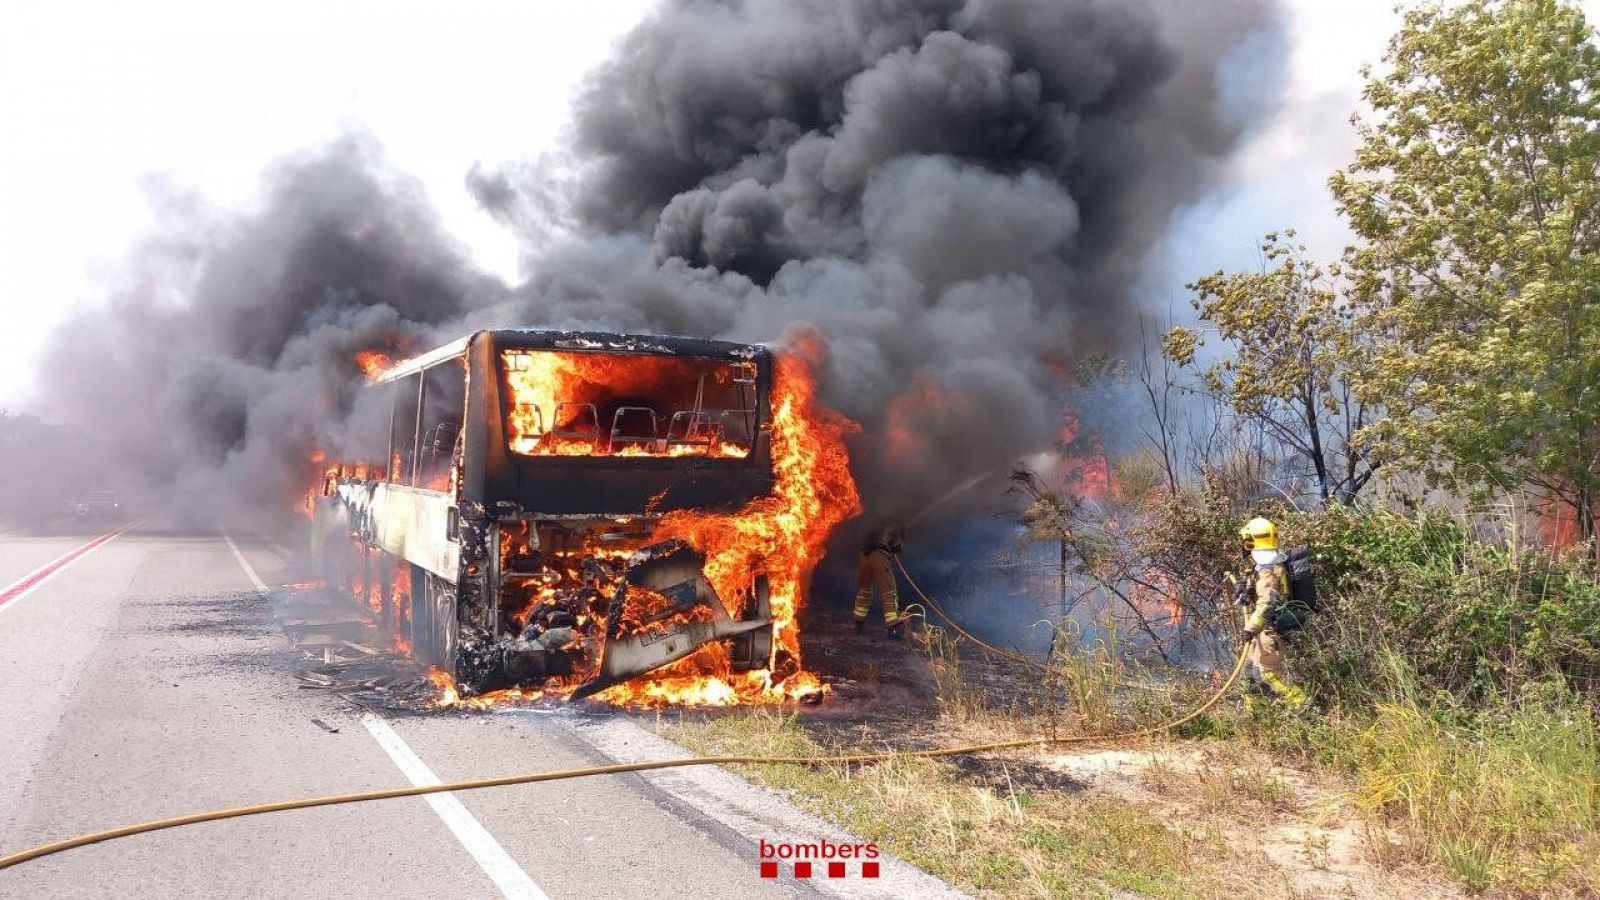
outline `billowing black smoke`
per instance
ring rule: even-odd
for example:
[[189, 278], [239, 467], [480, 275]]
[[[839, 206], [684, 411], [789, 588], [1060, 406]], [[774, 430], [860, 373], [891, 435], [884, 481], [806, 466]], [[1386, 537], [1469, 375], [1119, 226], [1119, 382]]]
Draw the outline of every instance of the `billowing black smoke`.
[[594, 74], [578, 104], [574, 156], [579, 169], [553, 203], [548, 170], [474, 174], [479, 198], [546, 244], [552, 208], [581, 239], [530, 256], [535, 278], [521, 292], [513, 319], [771, 340], [793, 322], [811, 322], [829, 337], [832, 354], [823, 378], [827, 398], [866, 426], [855, 455], [869, 505], [882, 515], [912, 515], [955, 483], [1047, 448], [1060, 430], [1060, 371], [1084, 350], [1117, 350], [1129, 335], [1141, 267], [1177, 209], [1203, 191], [1240, 136], [1240, 118], [1221, 107], [1218, 68], [1241, 39], [1275, 24], [1268, 0], [1204, 3], [1073, 0], [704, 0], [669, 4], [625, 40], [616, 59]]
[[854, 454], [871, 515], [909, 515], [962, 480], [1049, 447], [1060, 428], [1058, 371], [1083, 351], [1115, 349], [1129, 334], [1140, 267], [1166, 232], [1172, 212], [1205, 190], [1240, 137], [1240, 120], [1219, 98], [1219, 68], [1244, 37], [1275, 27], [1273, 0], [1165, 0], [676, 0], [660, 7], [589, 80], [576, 105], [573, 145], [559, 159], [473, 172], [468, 183], [480, 201], [527, 237], [528, 282], [510, 288], [472, 271], [413, 183], [388, 171], [359, 137], [285, 163], [268, 177], [265, 208], [249, 216], [183, 213], [139, 255], [132, 275], [105, 309], [84, 314], [60, 332], [45, 381], [59, 407], [100, 424], [153, 476], [179, 475], [195, 491], [245, 484], [249, 497], [281, 497], [285, 484], [304, 484], [309, 447], [333, 440], [358, 378], [350, 357], [362, 347], [417, 348], [477, 326], [579, 327], [775, 341], [798, 322], [819, 328], [830, 346], [822, 378], [826, 398], [865, 426]]
[[341, 443], [344, 420], [362, 378], [354, 357], [361, 349], [422, 350], [454, 330], [443, 325], [504, 298], [505, 288], [470, 269], [463, 251], [440, 228], [417, 183], [383, 168], [377, 149], [362, 138], [345, 138], [315, 152], [284, 161], [266, 176], [263, 206], [248, 214], [220, 214], [179, 196], [162, 197], [161, 228], [134, 252], [122, 282], [102, 306], [81, 310], [54, 334], [40, 383], [48, 411], [85, 424], [120, 470], [103, 477], [63, 472], [67, 480], [105, 478], [157, 486], [195, 519], [218, 521], [257, 511], [273, 519], [315, 479], [312, 451]]

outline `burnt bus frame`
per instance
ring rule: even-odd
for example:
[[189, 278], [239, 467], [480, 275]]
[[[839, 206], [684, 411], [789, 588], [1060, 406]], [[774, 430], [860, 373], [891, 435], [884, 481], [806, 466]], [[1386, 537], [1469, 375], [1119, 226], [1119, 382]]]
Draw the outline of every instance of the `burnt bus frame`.
[[[529, 522], [568, 528], [648, 522], [680, 509], [732, 510], [772, 491], [771, 414], [772, 355], [765, 346], [699, 339], [530, 330], [480, 331], [396, 365], [369, 386], [377, 390], [419, 374], [407, 484], [395, 483], [393, 404], [384, 481], [340, 480], [340, 494], [351, 513], [351, 530], [395, 565], [412, 565], [412, 642], [425, 660], [455, 674], [462, 642], [499, 640], [499, 531], [502, 523]], [[525, 456], [509, 450], [498, 357], [511, 349], [618, 355], [675, 356], [754, 364], [756, 421], [749, 455], [743, 458], [685, 457], [593, 457]], [[429, 369], [465, 360], [462, 466], [452, 493], [417, 486]], [[390, 570], [380, 565], [386, 583]]]

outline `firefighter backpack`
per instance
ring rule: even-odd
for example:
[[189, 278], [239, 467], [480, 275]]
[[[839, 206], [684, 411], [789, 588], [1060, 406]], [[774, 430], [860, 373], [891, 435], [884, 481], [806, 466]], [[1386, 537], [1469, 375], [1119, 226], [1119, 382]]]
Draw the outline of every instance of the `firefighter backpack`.
[[1268, 625], [1280, 634], [1297, 630], [1304, 626], [1318, 609], [1314, 572], [1311, 557], [1306, 547], [1292, 547], [1285, 552], [1285, 565], [1288, 584], [1288, 595], [1276, 610], [1268, 610]]

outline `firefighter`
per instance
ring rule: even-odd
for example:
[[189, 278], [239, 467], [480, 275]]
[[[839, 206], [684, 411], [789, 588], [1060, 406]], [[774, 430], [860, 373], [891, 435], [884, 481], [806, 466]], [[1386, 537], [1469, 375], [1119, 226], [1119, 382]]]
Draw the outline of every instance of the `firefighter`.
[[873, 529], [863, 543], [857, 570], [857, 591], [854, 604], [854, 626], [858, 633], [863, 631], [870, 607], [872, 592], [875, 587], [882, 604], [885, 622], [890, 638], [899, 639], [903, 634], [904, 619], [899, 607], [896, 579], [892, 570], [892, 558], [901, 551], [904, 530], [898, 525], [887, 524]]
[[1253, 560], [1255, 574], [1241, 601], [1248, 611], [1243, 632], [1255, 678], [1290, 709], [1299, 710], [1306, 702], [1306, 696], [1302, 690], [1288, 681], [1285, 663], [1287, 642], [1283, 635], [1271, 625], [1272, 618], [1289, 599], [1288, 569], [1280, 549], [1275, 524], [1266, 518], [1258, 517], [1246, 523], [1239, 532], [1245, 553]]

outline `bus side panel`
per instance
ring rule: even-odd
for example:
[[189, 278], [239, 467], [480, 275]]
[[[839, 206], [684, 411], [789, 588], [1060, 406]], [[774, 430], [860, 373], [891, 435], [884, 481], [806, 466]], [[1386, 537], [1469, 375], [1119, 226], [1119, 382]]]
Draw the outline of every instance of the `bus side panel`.
[[484, 502], [486, 448], [503, 440], [503, 425], [497, 412], [500, 408], [499, 392], [493, 354], [494, 346], [486, 332], [480, 332], [471, 338], [467, 351], [466, 408], [464, 414], [464, 447], [459, 499], [465, 505]]
[[369, 544], [415, 565], [452, 583], [457, 580], [460, 555], [459, 543], [449, 537], [450, 511], [454, 503], [448, 494], [381, 483], [366, 485], [343, 485], [339, 491], [353, 511], [352, 518], [361, 523], [360, 533]]

